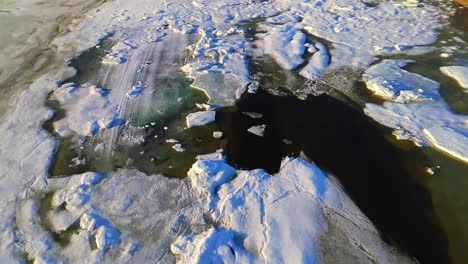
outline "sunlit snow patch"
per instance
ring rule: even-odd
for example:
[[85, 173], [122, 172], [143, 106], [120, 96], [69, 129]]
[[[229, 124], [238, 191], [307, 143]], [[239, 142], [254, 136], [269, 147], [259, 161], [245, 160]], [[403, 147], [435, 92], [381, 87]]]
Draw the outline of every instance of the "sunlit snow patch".
[[[445, 66], [440, 68], [441, 72], [450, 77], [456, 80], [462, 88], [468, 89], [468, 67], [458, 66]], [[468, 90], [465, 90], [465, 92], [468, 92]]]
[[381, 106], [371, 104], [367, 104], [364, 110], [366, 114], [378, 122], [384, 125], [395, 129], [393, 133], [398, 139], [405, 139], [414, 141], [417, 145], [424, 146], [434, 146], [459, 158], [466, 161], [466, 146], [468, 146], [468, 116], [458, 115], [453, 113], [443, 101], [432, 103], [403, 104], [386, 102]]
[[55, 130], [62, 136], [66, 136], [72, 134], [76, 134], [82, 136], [93, 135], [104, 129], [113, 127], [122, 124], [122, 119], [119, 118], [117, 107], [109, 102], [107, 96], [110, 91], [94, 86], [79, 87], [72, 83], [68, 83], [55, 90], [51, 98], [60, 102], [62, 107], [66, 110], [67, 114], [64, 118], [54, 123]]
[[368, 89], [372, 91], [377, 95], [389, 100], [402, 103], [411, 102], [432, 101], [440, 98], [438, 91], [439, 83], [417, 74], [406, 71], [401, 68], [414, 61], [408, 60], [384, 60], [382, 62], [372, 66], [366, 70], [363, 76], [363, 79], [366, 84]]

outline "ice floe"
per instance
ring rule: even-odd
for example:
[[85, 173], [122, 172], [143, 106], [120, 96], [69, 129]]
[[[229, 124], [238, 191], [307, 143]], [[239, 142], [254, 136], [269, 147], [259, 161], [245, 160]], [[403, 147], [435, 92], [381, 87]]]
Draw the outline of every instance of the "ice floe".
[[263, 125], [254, 126], [250, 127], [247, 131], [253, 134], [258, 136], [263, 137], [266, 129], [266, 125], [263, 124]]
[[186, 118], [187, 127], [201, 126], [209, 124], [215, 121], [216, 116], [216, 112], [214, 111], [200, 111], [198, 112], [190, 113]]
[[363, 80], [366, 84], [367, 88], [382, 98], [400, 103], [433, 101], [441, 98], [438, 91], [440, 85], [436, 82], [420, 75], [404, 70], [401, 68], [414, 61], [408, 60], [383, 60], [383, 61], [368, 68], [363, 75]]
[[393, 133], [398, 139], [405, 139], [414, 141], [417, 145], [424, 146], [433, 146], [459, 158], [466, 161], [466, 147], [468, 143], [468, 116], [454, 114], [443, 101], [431, 103], [423, 103], [405, 104], [386, 102], [381, 106], [371, 104], [367, 104], [364, 110], [366, 114], [378, 122], [384, 125], [395, 129]]
[[[299, 74], [307, 79], [314, 80], [320, 77], [324, 72], [328, 68], [330, 59], [328, 52], [325, 45], [317, 41], [312, 47], [312, 44], [309, 48], [313, 54], [310, 60], [306, 66], [302, 68]], [[310, 49], [313, 48], [313, 50]]]
[[450, 77], [456, 80], [462, 88], [468, 89], [468, 67], [460, 66], [445, 66], [440, 68], [441, 72]]
[[111, 104], [107, 98], [108, 90], [94, 86], [79, 87], [73, 84], [63, 84], [60, 88], [55, 90], [51, 98], [58, 101], [67, 112], [66, 116], [62, 119], [54, 123], [55, 130], [62, 136], [66, 136], [74, 133], [81, 136], [93, 135], [104, 129], [120, 125], [124, 122], [119, 116], [116, 106]]

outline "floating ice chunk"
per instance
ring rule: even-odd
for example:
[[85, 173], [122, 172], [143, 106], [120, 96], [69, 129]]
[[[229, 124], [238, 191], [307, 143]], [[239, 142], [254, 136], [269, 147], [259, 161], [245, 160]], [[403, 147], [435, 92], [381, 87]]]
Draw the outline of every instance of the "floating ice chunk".
[[[450, 77], [454, 79], [459, 83], [462, 88], [468, 89], [468, 67], [460, 66], [445, 66], [440, 68], [441, 72]], [[468, 92], [468, 90], [465, 91]]]
[[184, 147], [183, 148], [181, 144], [175, 144], [171, 147], [176, 151], [179, 152], [184, 152], [186, 149]]
[[223, 149], [220, 149], [216, 151], [217, 152], [206, 154], [198, 155], [196, 156], [196, 160], [224, 160], [223, 151]]
[[402, 103], [413, 102], [433, 101], [440, 98], [438, 91], [439, 83], [417, 74], [406, 71], [400, 68], [414, 61], [408, 60], [384, 60], [382, 62], [372, 66], [366, 70], [363, 76], [363, 79], [366, 84], [368, 89], [372, 91], [377, 95], [389, 100]]
[[104, 129], [117, 126], [123, 123], [119, 116], [116, 106], [110, 103], [107, 97], [108, 91], [104, 89], [93, 86], [85, 87], [75, 87], [68, 85], [53, 91], [52, 99], [59, 101], [62, 107], [66, 110], [67, 114], [64, 118], [54, 123], [55, 130], [62, 136], [66, 136], [74, 133], [81, 136], [85, 136], [95, 134]]
[[250, 127], [247, 131], [253, 134], [258, 136], [263, 137], [266, 129], [266, 125], [262, 124], [264, 125], [254, 126]]
[[196, 126], [201, 126], [209, 124], [215, 121], [216, 113], [215, 111], [198, 111], [200, 112], [190, 113], [186, 118], [187, 126], [188, 128]]
[[329, 65], [329, 63], [330, 59], [327, 51], [326, 46], [321, 43], [317, 42], [315, 45], [315, 50], [316, 50], [308, 64], [299, 72], [300, 75], [308, 79], [313, 80], [319, 78]]
[[458, 133], [458, 132], [448, 128], [437, 126], [433, 127], [427, 128], [423, 130], [423, 131], [428, 140], [436, 147], [449, 154], [463, 161], [468, 163], [468, 133], [464, 134]]
[[251, 93], [256, 93], [258, 91], [259, 87], [259, 83], [257, 81], [253, 81], [253, 82], [249, 84], [247, 88], [248, 88], [248, 92]]
[[446, 104], [443, 102], [416, 104], [403, 104], [386, 102], [381, 106], [371, 104], [367, 104], [364, 110], [366, 114], [378, 122], [384, 125], [395, 129], [393, 133], [398, 139], [405, 139], [414, 141], [417, 145], [424, 146], [434, 146], [463, 159], [466, 157], [466, 149], [468, 137], [468, 117], [452, 113]]
[[255, 119], [262, 118], [263, 116], [263, 114], [255, 112], [242, 112], [243, 114]]
[[219, 131], [215, 131], [214, 133], [213, 131], [213, 137], [218, 139], [223, 137], [223, 132]]
[[264, 49], [264, 53], [272, 56], [275, 60], [283, 69], [290, 70], [295, 68], [299, 65], [303, 63], [302, 55], [303, 55], [305, 47], [306, 36], [295, 23], [289, 23], [279, 26], [270, 26], [263, 24], [262, 28], [267, 30], [267, 33], [263, 34], [256, 34], [261, 40], [259, 46]]

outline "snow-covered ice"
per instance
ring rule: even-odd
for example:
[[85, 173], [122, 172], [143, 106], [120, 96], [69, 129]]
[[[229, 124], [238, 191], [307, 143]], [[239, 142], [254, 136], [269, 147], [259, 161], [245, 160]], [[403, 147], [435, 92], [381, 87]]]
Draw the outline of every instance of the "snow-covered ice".
[[313, 46], [313, 54], [310, 60], [306, 66], [299, 72], [300, 75], [310, 80], [314, 80], [320, 77], [324, 72], [328, 68], [330, 59], [328, 53], [326, 46], [318, 42], [309, 48], [310, 50]]
[[187, 127], [201, 126], [209, 124], [215, 121], [216, 113], [215, 111], [200, 111], [198, 112], [190, 113], [186, 118]]
[[258, 136], [263, 137], [266, 129], [266, 125], [263, 124], [263, 125], [254, 126], [250, 127], [247, 131], [253, 134]]
[[462, 88], [468, 89], [468, 67], [460, 66], [443, 66], [445, 67], [440, 67], [441, 72], [450, 77], [456, 80]]
[[[423, 130], [426, 137], [433, 145], [442, 150], [453, 156], [462, 160], [468, 163], [468, 133], [462, 133], [453, 130], [445, 127], [435, 126]], [[468, 131], [463, 132], [468, 132]]]
[[468, 144], [468, 116], [454, 114], [444, 102], [440, 101], [432, 103], [425, 103], [405, 104], [386, 102], [381, 106], [371, 104], [367, 104], [364, 110], [366, 114], [378, 122], [384, 125], [395, 129], [393, 133], [398, 139], [405, 139], [414, 141], [417, 145], [424, 146], [433, 146], [439, 148], [444, 151], [461, 159], [466, 161], [466, 147]]
[[82, 136], [93, 135], [104, 129], [113, 127], [122, 124], [123, 120], [119, 118], [119, 114], [115, 105], [111, 104], [107, 98], [108, 90], [94, 86], [77, 87], [75, 84], [65, 84], [55, 90], [51, 98], [61, 103], [61, 107], [65, 109], [67, 113], [64, 118], [54, 123], [54, 129], [62, 136], [66, 136], [73, 133]]
[[401, 103], [433, 101], [439, 99], [440, 97], [438, 90], [440, 85], [436, 82], [420, 75], [404, 70], [401, 68], [414, 61], [408, 60], [383, 60], [383, 61], [366, 69], [363, 79], [368, 89], [385, 99]]

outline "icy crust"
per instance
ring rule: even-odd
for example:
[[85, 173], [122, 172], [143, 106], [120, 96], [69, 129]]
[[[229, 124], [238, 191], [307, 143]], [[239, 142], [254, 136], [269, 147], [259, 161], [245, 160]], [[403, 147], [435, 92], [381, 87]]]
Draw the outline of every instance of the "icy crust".
[[258, 29], [268, 31], [264, 34], [260, 33], [256, 35], [261, 39], [256, 44], [264, 49], [264, 53], [272, 56], [283, 69], [290, 70], [295, 68], [304, 62], [302, 56], [305, 49], [306, 35], [300, 31], [300, 27], [298, 28], [296, 23], [287, 23], [280, 26], [271, 26], [263, 25]]
[[[259, 30], [266, 32], [257, 33], [259, 54], [269, 54], [285, 69], [294, 69], [303, 64], [305, 49], [314, 54], [311, 60], [300, 72], [303, 77], [316, 80], [325, 70], [351, 66], [365, 68], [378, 56], [405, 53], [419, 53], [428, 51], [421, 46], [432, 44], [436, 39], [435, 30], [438, 26], [436, 9], [426, 4], [413, 8], [401, 5], [396, 1], [379, 3], [374, 7], [370, 7], [360, 0], [302, 1], [257, 1], [237, 0], [233, 2], [201, 0], [165, 1], [145, 0], [135, 6], [132, 1], [110, 1], [104, 4], [95, 12], [88, 13], [89, 18], [71, 29], [71, 32], [54, 40], [54, 44], [61, 49], [76, 47], [80, 50], [88, 48], [110, 34], [118, 43], [104, 59], [105, 63], [124, 63], [137, 52], [142, 44], [161, 41], [172, 31], [185, 34], [194, 34], [191, 40], [195, 43], [188, 46], [189, 58], [182, 70], [195, 80], [192, 86], [206, 91], [212, 104], [225, 106], [233, 104], [245, 90], [249, 81], [248, 57], [251, 46], [244, 36], [244, 30], [239, 26], [244, 22], [257, 18], [267, 18], [265, 22], [259, 23]], [[311, 43], [306, 43], [306, 33], [328, 41], [330, 51], [316, 39]]]
[[467, 89], [466, 92], [468, 92], [468, 67], [460, 66], [443, 66], [445, 67], [440, 67], [440, 71], [446, 75], [456, 80], [462, 88]]
[[426, 102], [440, 99], [440, 96], [438, 92], [439, 83], [420, 75], [403, 70], [402, 67], [415, 61], [409, 60], [383, 60], [383, 61], [368, 68], [363, 75], [363, 80], [366, 84], [367, 88], [379, 96], [385, 99], [401, 103], [416, 102]]
[[[232, 263], [267, 263], [272, 261], [282, 263], [317, 263], [327, 258], [327, 254], [323, 254], [321, 244], [324, 239], [334, 239], [326, 236], [330, 224], [346, 233], [346, 239], [338, 241], [355, 253], [355, 257], [364, 262], [378, 262], [382, 263], [403, 262], [411, 262], [407, 258], [397, 254], [380, 240], [374, 228], [334, 181], [325, 176], [322, 171], [315, 166], [301, 159], [286, 158], [282, 163], [280, 172], [273, 176], [261, 170], [239, 171], [234, 179], [235, 170], [221, 161], [198, 160], [188, 174], [192, 184], [196, 189], [209, 196], [210, 203], [205, 210], [209, 210], [211, 219], [215, 226], [202, 233], [181, 237], [170, 247], [180, 263], [199, 263], [209, 261]], [[344, 251], [337, 254], [346, 258]]]
[[80, 87], [73, 83], [67, 83], [54, 91], [51, 99], [60, 102], [61, 106], [68, 112], [64, 118], [54, 123], [54, 128], [56, 132], [62, 136], [67, 136], [73, 134], [81, 136], [93, 135], [104, 129], [120, 125], [124, 122], [119, 116], [116, 105], [111, 104], [107, 98], [109, 91], [99, 87], [87, 85]]
[[[65, 69], [60, 72], [43, 76], [34, 82], [11, 103], [11, 107], [0, 123], [0, 132], [2, 136], [0, 140], [0, 183], [0, 224], [0, 255], [6, 258], [16, 259], [21, 256], [22, 248], [17, 246], [18, 240], [15, 219], [20, 219], [18, 205], [23, 199], [27, 199], [37, 191], [44, 188], [48, 176], [47, 170], [51, 162], [56, 143], [42, 128], [42, 123], [52, 117], [53, 112], [44, 106], [48, 93], [57, 86], [55, 79], [67, 78], [75, 73], [70, 69]], [[34, 237], [35, 242], [47, 246], [47, 241], [41, 241], [39, 237]], [[31, 247], [37, 250], [44, 247], [39, 245]]]
[[[415, 8], [398, 4], [398, 1], [391, 1], [381, 2], [372, 7], [359, 0], [348, 1], [344, 0], [336, 0], [332, 1], [275, 1], [278, 10], [284, 10], [278, 17], [268, 18], [265, 23], [261, 23], [260, 29], [268, 32], [257, 34], [263, 47], [259, 45], [260, 54], [270, 54], [276, 59], [277, 63], [285, 69], [295, 68], [301, 63], [300, 57], [305, 49], [298, 44], [308, 45], [298, 37], [302, 41], [284, 42], [285, 39], [293, 40], [293, 36], [302, 36], [305, 31], [313, 37], [324, 39], [330, 43], [330, 66], [323, 46], [317, 49], [323, 52], [312, 58], [309, 66], [301, 71], [301, 75], [309, 79], [315, 79], [329, 67], [333, 69], [345, 67], [355, 67], [364, 68], [371, 64], [376, 56], [406, 53], [423, 53], [429, 50], [420, 46], [433, 44], [437, 38], [434, 30], [438, 28], [437, 13], [436, 9], [428, 5], [419, 5]], [[289, 63], [284, 62], [285, 58], [289, 58]], [[272, 39], [280, 39], [276, 42], [272, 42]]]
[[404, 104], [386, 102], [381, 106], [371, 104], [367, 104], [364, 110], [366, 114], [378, 122], [384, 125], [395, 129], [393, 133], [398, 139], [405, 139], [414, 141], [418, 146], [433, 146], [442, 150], [462, 160], [467, 161], [467, 157], [466, 146], [468, 146], [468, 116], [454, 114], [444, 102], [440, 101], [434, 103]]

